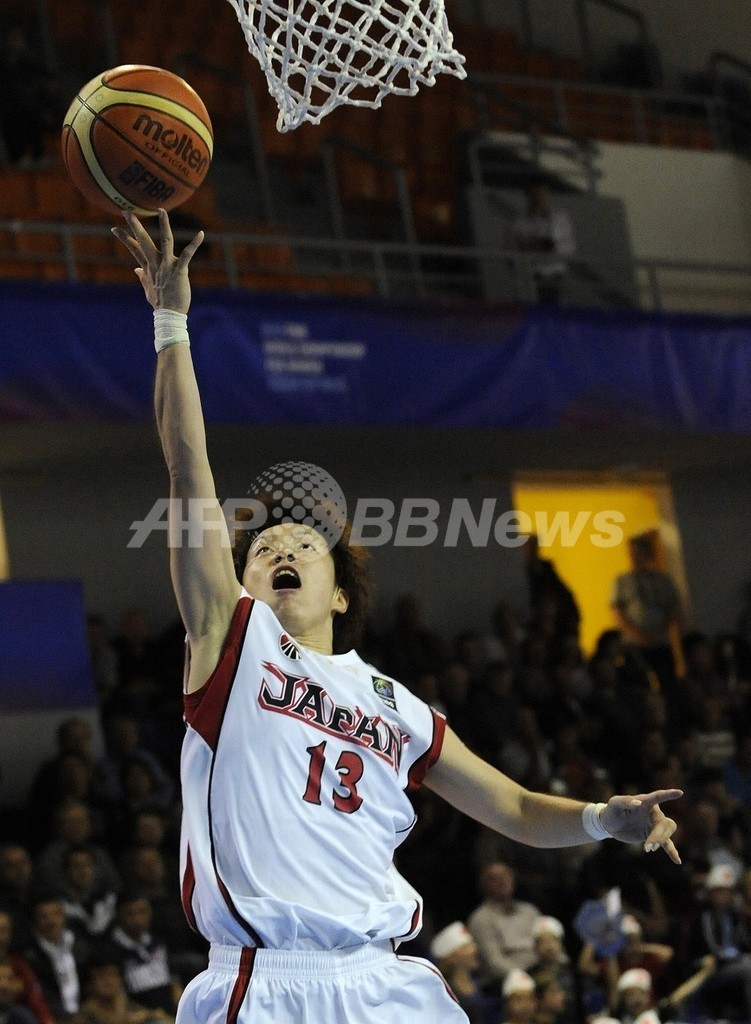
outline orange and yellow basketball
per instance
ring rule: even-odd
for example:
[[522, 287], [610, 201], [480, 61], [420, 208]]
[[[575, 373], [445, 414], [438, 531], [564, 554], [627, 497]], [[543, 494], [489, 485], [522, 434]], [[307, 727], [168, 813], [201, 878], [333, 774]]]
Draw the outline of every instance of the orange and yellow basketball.
[[164, 69], [142, 65], [122, 65], [99, 74], [79, 90], [65, 117], [62, 132], [62, 152], [67, 169], [76, 186], [89, 201], [110, 212], [127, 210], [143, 216], [153, 214], [158, 208], [171, 209], [188, 199], [204, 180], [213, 155], [213, 134], [210, 118], [200, 97], [182, 78]]

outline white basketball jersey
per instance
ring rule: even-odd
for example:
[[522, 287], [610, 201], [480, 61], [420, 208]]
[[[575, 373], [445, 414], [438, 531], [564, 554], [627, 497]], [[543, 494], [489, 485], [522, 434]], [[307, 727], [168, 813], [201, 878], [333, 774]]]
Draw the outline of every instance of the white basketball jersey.
[[285, 949], [337, 949], [385, 939], [406, 940], [420, 931], [422, 900], [393, 867], [393, 853], [414, 826], [415, 816], [406, 792], [419, 786], [440, 752], [446, 722], [400, 684], [378, 673], [355, 653], [326, 656], [300, 646], [287, 634], [269, 607], [242, 592], [216, 671], [199, 691], [185, 695], [186, 734], [182, 754], [183, 815], [181, 865], [183, 904], [190, 923], [211, 942]]

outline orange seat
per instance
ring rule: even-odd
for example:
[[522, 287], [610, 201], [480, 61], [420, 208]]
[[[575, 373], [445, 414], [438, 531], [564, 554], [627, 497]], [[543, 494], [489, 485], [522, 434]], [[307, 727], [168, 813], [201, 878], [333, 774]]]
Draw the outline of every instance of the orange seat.
[[33, 219], [35, 206], [33, 179], [30, 171], [4, 168], [0, 172], [0, 218], [17, 219]]

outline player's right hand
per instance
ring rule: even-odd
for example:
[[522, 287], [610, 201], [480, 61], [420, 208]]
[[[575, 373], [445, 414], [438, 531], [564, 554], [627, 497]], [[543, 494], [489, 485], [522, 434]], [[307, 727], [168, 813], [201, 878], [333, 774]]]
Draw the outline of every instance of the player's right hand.
[[138, 264], [135, 272], [141, 282], [148, 301], [154, 309], [161, 308], [187, 313], [190, 305], [191, 295], [188, 271], [190, 261], [204, 239], [204, 232], [200, 230], [185, 247], [178, 258], [174, 253], [174, 241], [168, 216], [165, 210], [160, 209], [158, 214], [159, 222], [159, 247], [152, 239], [137, 217], [129, 212], [122, 212], [129, 231], [117, 227], [112, 229], [113, 234], [128, 248]]

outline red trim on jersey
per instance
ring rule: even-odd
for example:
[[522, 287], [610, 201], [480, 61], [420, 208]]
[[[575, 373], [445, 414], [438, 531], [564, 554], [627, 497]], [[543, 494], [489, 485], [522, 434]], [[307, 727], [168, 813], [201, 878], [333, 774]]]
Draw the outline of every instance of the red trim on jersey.
[[245, 946], [242, 950], [237, 978], [234, 985], [229, 1004], [226, 1020], [228, 1024], [236, 1024], [242, 1004], [246, 995], [250, 982], [256, 953], [255, 949]]
[[416, 901], [415, 906], [415, 910], [412, 916], [409, 928], [406, 932], [401, 935], [396, 937], [396, 941], [401, 942], [412, 938], [417, 930], [420, 923], [421, 913], [421, 907], [419, 901]]
[[440, 978], [447, 992], [454, 1002], [458, 1003], [458, 999], [442, 974], [437, 968], [425, 960], [405, 955], [401, 955], [397, 953], [396, 955], [398, 960], [414, 963], [427, 969]]
[[433, 719], [433, 737], [430, 746], [426, 752], [417, 759], [409, 770], [407, 792], [411, 794], [420, 788], [428, 771], [436, 762], [440, 755], [444, 739], [446, 724], [445, 717], [431, 708]]
[[253, 598], [243, 596], [239, 600], [233, 615], [217, 666], [207, 680], [197, 691], [183, 694], [185, 718], [189, 726], [199, 733], [211, 749], [215, 752], [223, 717], [231, 688], [234, 681], [253, 604]]
[[246, 931], [257, 947], [264, 947], [264, 943], [256, 931], [242, 916], [233, 903], [230, 893], [217, 871], [213, 840], [213, 831], [211, 837], [212, 859], [216, 881], [226, 905], [232, 916]]
[[195, 889], [195, 877], [190, 848], [188, 847], [187, 851], [186, 864], [181, 885], [181, 901], [184, 913], [191, 929], [200, 934], [193, 909], [192, 904], [192, 900]]

